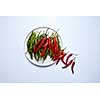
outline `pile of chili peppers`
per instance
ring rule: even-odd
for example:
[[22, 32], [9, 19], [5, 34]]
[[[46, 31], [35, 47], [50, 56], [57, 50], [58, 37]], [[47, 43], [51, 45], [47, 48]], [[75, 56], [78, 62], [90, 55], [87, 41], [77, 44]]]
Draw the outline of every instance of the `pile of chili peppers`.
[[59, 62], [59, 61], [63, 61], [62, 62], [64, 65], [65, 66], [61, 68], [65, 69], [63, 68], [68, 68], [70, 65], [71, 67], [72, 74], [74, 74], [75, 58], [75, 56], [71, 61], [70, 58], [74, 55], [76, 54], [69, 53], [65, 53], [63, 48], [62, 50], [61, 47], [59, 37], [57, 33], [56, 34], [54, 33], [52, 33], [50, 37], [47, 33], [39, 34], [41, 33], [40, 31], [37, 35], [37, 33], [32, 31], [32, 32], [27, 42], [27, 50], [29, 54], [31, 59], [33, 59], [33, 56], [36, 60], [37, 61], [41, 60], [45, 61], [48, 55], [49, 56], [50, 56], [51, 59], [56, 62], [56, 66]]

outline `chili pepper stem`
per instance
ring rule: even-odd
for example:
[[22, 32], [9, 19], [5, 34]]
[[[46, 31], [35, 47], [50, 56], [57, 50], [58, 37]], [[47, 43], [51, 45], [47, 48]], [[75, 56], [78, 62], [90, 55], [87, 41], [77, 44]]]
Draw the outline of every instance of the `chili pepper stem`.
[[63, 52], [67, 47], [64, 47], [66, 48], [62, 49]]
[[76, 57], [75, 57], [71, 60], [75, 61]]
[[74, 54], [72, 55], [78, 56], [80, 54]]

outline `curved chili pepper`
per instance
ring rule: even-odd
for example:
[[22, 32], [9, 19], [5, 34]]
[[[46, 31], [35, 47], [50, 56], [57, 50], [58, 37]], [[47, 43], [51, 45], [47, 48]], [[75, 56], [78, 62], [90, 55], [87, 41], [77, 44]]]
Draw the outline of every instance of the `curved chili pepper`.
[[62, 68], [66, 68], [72, 64], [75, 59], [74, 57], [72, 60], [71, 59], [69, 63], [66, 62], [66, 66], [62, 67]]
[[62, 63], [66, 65], [66, 62], [64, 60], [65, 55], [66, 57], [66, 53], [61, 59], [62, 62], [64, 62]]
[[67, 52], [66, 55], [63, 56], [61, 60], [63, 63], [64, 64], [66, 65], [66, 61], [65, 63], [64, 58], [69, 52]]
[[55, 35], [54, 37], [54, 53], [57, 53], [58, 51], [58, 45]]
[[33, 50], [33, 52], [36, 52], [37, 47], [38, 47], [42, 40], [41, 38], [34, 47]]
[[69, 59], [72, 55], [76, 55], [76, 56], [79, 54], [75, 54], [71, 53], [72, 54], [69, 54], [66, 60], [66, 62], [67, 64]]
[[43, 57], [45, 54], [47, 48], [46, 45], [41, 53], [41, 57]]
[[53, 56], [53, 59], [54, 61], [58, 59], [60, 55], [59, 52], [58, 54]]
[[72, 64], [73, 60], [72, 60], [67, 64], [65, 64], [67, 65], [61, 68], [66, 68], [70, 65]]
[[55, 54], [55, 49], [53, 48], [55, 48], [53, 44], [52, 43], [51, 41], [50, 46], [51, 44], [51, 49], [54, 57]]
[[48, 39], [47, 37], [46, 41], [42, 47], [44, 47], [48, 46]]
[[72, 53], [68, 55], [66, 61], [67, 64], [69, 59], [72, 55], [73, 55]]
[[65, 53], [61, 50], [60, 52], [59, 50], [58, 54], [57, 52], [53, 58], [54, 61], [62, 57]]
[[72, 64], [71, 68], [72, 72], [72, 74], [74, 74], [74, 70], [73, 70], [75, 65], [75, 61], [73, 61]]
[[[55, 38], [54, 40], [55, 36], [51, 42], [51, 46], [53, 54], [54, 56], [55, 54], [55, 47], [56, 43], [55, 42]], [[52, 41], [53, 41], [53, 42], [52, 43]]]
[[[38, 48], [37, 45], [34, 47], [34, 53], [35, 53], [41, 48], [44, 43], [46, 39], [46, 37], [45, 37], [41, 40], [41, 44], [40, 41], [36, 44], [38, 44]], [[39, 45], [39, 43], [40, 43], [40, 44]]]
[[47, 40], [43, 46], [41, 47], [44, 47], [43, 51], [41, 53], [41, 57], [43, 57], [44, 56], [46, 51], [48, 47], [48, 37]]
[[48, 39], [48, 48], [49, 50], [52, 49], [51, 40], [50, 36]]
[[[57, 61], [56, 64], [57, 65], [62, 58], [63, 60], [66, 55], [66, 54], [67, 53], [63, 54], [59, 56]], [[64, 59], [63, 62], [65, 65]]]

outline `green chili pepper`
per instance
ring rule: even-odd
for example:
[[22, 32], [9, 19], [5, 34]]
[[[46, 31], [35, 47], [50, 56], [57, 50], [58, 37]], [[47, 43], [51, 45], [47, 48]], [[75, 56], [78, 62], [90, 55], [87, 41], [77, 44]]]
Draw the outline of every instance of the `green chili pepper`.
[[52, 50], [50, 49], [48, 53], [51, 59], [52, 59]]
[[32, 43], [34, 39], [35, 35], [33, 32], [32, 33], [29, 38], [27, 44], [27, 48], [28, 50], [32, 48]]
[[35, 54], [34, 52], [34, 57], [36, 61], [38, 61], [37, 56], [36, 52]]
[[37, 41], [40, 40], [40, 31], [39, 33], [36, 38], [37, 38]]
[[27, 51], [28, 51], [31, 58], [32, 60], [33, 58], [32, 52], [33, 48], [33, 45], [36, 34], [32, 31], [32, 32], [27, 42]]
[[41, 60], [42, 59], [40, 49], [38, 52], [39, 60]]
[[[38, 44], [37, 43], [37, 38], [35, 36], [34, 45]], [[37, 55], [38, 54], [34, 53], [34, 57], [37, 62]]]
[[57, 36], [58, 46], [59, 50], [61, 50], [60, 42], [58, 36], [57, 34]]
[[40, 57], [40, 53], [39, 50], [36, 54], [37, 58], [37, 61], [39, 61], [41, 56]]

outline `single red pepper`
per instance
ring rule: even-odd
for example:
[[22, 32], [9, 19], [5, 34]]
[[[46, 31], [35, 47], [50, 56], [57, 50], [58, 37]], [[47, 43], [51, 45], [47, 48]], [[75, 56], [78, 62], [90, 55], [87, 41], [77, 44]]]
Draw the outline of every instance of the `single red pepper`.
[[[44, 37], [41, 41], [41, 42], [36, 43], [38, 44], [38, 48], [37, 45], [35, 46], [33, 52], [34, 50], [34, 54], [35, 53], [41, 48], [44, 43], [46, 39], [46, 37]], [[39, 43], [40, 43], [40, 44], [39, 45]]]
[[43, 57], [44, 56], [46, 51], [48, 47], [48, 37], [47, 40], [45, 44], [43, 46], [44, 48], [42, 52], [41, 53], [41, 57]]
[[61, 68], [66, 68], [72, 64], [75, 59], [74, 57], [72, 60], [71, 59], [69, 63], [67, 62], [66, 61], [66, 66], [65, 66]]
[[52, 60], [55, 56], [54, 49], [52, 41], [52, 38], [50, 36], [48, 39], [48, 50], [50, 51], [51, 49], [52, 53]]
[[43, 57], [45, 54], [47, 48], [46, 45], [41, 53], [41, 57]]
[[38, 47], [42, 40], [41, 38], [40, 41], [39, 39], [37, 43], [34, 47], [33, 52], [36, 51], [37, 47]]
[[73, 61], [72, 64], [71, 68], [72, 72], [73, 75], [74, 73], [74, 71], [75, 61]]
[[48, 41], [48, 48], [50, 51], [51, 47], [51, 38], [49, 36]]
[[55, 47], [56, 49], [56, 41], [54, 36], [53, 43], [53, 45], [51, 42], [52, 46], [51, 44], [52, 48], [53, 55], [54, 57], [56, 53], [55, 49], [56, 51]]
[[54, 53], [58, 53], [58, 45], [56, 37], [54, 37]]
[[72, 53], [68, 55], [66, 61], [67, 64], [69, 59], [72, 55], [73, 55]]
[[47, 47], [48, 45], [48, 37], [46, 43], [41, 47]]

